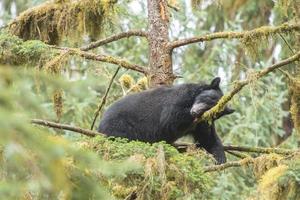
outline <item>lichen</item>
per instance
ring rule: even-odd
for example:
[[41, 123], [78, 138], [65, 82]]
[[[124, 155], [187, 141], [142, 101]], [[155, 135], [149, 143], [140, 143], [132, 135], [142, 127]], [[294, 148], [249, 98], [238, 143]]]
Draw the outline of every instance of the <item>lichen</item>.
[[290, 161], [281, 163], [276, 167], [272, 168], [265, 173], [262, 177], [259, 182], [258, 188], [258, 192], [256, 198], [256, 199], [265, 200], [273, 199], [271, 200], [294, 199], [300, 199], [300, 168], [299, 155], [294, 155]]
[[270, 169], [278, 166], [279, 164], [279, 162], [282, 158], [283, 157], [277, 154], [266, 154], [261, 156], [257, 158], [256, 158], [253, 166], [253, 170], [256, 177], [258, 179], [263, 175], [264, 175], [266, 171], [270, 170]]
[[93, 38], [97, 37], [104, 29], [104, 22], [108, 22], [111, 21], [113, 14], [113, 5], [117, 2], [114, 0], [96, 0], [92, 1], [86, 0], [79, 1], [71, 0], [64, 0], [62, 1], [47, 2], [36, 7], [27, 10], [20, 14], [9, 26], [10, 32], [26, 40], [33, 39], [37, 39], [50, 44], [57, 44], [68, 36], [68, 40], [73, 39], [76, 43], [84, 33]]
[[300, 134], [300, 79], [292, 78], [290, 80], [289, 89], [291, 98], [291, 102], [290, 113], [291, 113], [294, 125], [295, 128], [298, 134]]
[[143, 77], [135, 81], [133, 77], [128, 74], [123, 74], [119, 79], [119, 81], [123, 91], [124, 96], [125, 95], [129, 93], [135, 92], [139, 92], [145, 90], [149, 88], [148, 80], [147, 77]]
[[63, 91], [60, 89], [56, 89], [58, 90], [54, 91], [53, 96], [53, 105], [54, 109], [57, 119], [57, 121], [59, 121], [62, 115], [63, 111]]
[[277, 34], [290, 34], [295, 28], [296, 27], [292, 27], [287, 23], [277, 27], [265, 26], [264, 26], [251, 31], [246, 31], [241, 41], [246, 51], [246, 54], [250, 56], [253, 60], [255, 60], [259, 54], [259, 49], [264, 46], [268, 45], [268, 40], [273, 37]]

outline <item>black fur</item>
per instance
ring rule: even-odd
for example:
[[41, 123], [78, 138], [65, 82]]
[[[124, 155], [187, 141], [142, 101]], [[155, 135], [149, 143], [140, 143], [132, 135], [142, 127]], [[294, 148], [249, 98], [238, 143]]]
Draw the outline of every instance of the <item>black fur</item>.
[[[207, 110], [216, 104], [223, 94], [219, 87], [220, 78], [216, 78], [209, 84], [184, 84], [168, 87], [164, 86], [157, 88], [126, 96], [113, 104], [104, 114], [99, 126], [98, 131], [107, 135], [111, 136], [128, 138], [130, 140], [138, 140], [152, 143], [160, 141], [165, 141], [171, 144], [179, 138], [190, 134], [194, 137], [198, 147], [202, 147], [214, 156], [218, 164], [226, 162], [226, 159], [222, 143], [216, 133], [214, 122], [210, 124], [203, 122], [194, 126], [193, 122], [195, 118], [200, 116]], [[218, 117], [234, 112], [227, 108]]]

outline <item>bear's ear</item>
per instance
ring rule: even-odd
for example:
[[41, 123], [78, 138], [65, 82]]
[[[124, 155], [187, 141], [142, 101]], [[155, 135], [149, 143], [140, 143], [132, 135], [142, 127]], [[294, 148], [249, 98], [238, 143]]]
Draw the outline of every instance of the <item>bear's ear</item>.
[[212, 88], [217, 89], [219, 88], [220, 81], [221, 81], [220, 77], [217, 77], [213, 79], [210, 85], [211, 85]]

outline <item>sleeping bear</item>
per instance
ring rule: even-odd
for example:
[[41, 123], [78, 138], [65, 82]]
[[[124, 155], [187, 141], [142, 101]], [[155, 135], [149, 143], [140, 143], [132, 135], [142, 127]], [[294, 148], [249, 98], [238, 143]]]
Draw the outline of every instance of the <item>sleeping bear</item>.
[[112, 104], [104, 114], [97, 130], [109, 136], [128, 138], [130, 140], [136, 140], [153, 143], [161, 141], [165, 141], [170, 144], [174, 143], [179, 138], [186, 135], [193, 135], [197, 147], [203, 148], [214, 156], [218, 164], [225, 163], [226, 159], [222, 143], [216, 132], [214, 122], [217, 119], [223, 116], [235, 112], [227, 106], [211, 123], [206, 122], [202, 122], [195, 124], [195, 119], [199, 117], [206, 111], [213, 107], [223, 95], [219, 86], [221, 78], [217, 77], [212, 80], [210, 84], [182, 84], [174, 86], [162, 86], [154, 89], [150, 89], [142, 92], [126, 96]]

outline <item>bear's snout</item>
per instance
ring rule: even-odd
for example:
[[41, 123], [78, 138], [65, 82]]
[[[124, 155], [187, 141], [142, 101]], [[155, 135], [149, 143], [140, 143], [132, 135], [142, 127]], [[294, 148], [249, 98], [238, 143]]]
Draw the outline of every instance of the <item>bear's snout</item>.
[[198, 117], [202, 115], [207, 109], [207, 104], [203, 103], [197, 103], [199, 104], [194, 104], [191, 109], [190, 112], [190, 114], [194, 117]]

